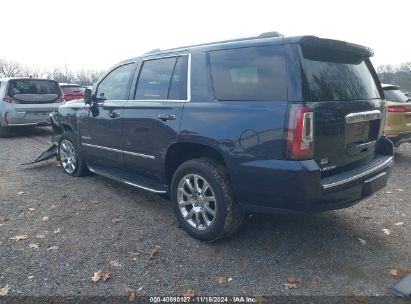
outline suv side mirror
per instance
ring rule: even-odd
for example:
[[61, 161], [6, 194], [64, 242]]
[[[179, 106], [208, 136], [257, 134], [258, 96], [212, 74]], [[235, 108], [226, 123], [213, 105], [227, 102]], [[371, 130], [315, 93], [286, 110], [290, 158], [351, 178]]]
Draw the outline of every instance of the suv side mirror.
[[93, 102], [94, 98], [93, 93], [92, 95], [92, 90], [87, 88], [86, 88], [84, 92], [84, 98], [85, 104], [91, 104]]

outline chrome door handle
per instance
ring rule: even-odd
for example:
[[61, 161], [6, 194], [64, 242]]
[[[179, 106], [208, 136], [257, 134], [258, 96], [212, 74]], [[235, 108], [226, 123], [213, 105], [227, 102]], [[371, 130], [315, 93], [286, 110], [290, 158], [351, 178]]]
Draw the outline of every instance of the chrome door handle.
[[110, 118], [116, 118], [120, 117], [120, 114], [116, 112], [110, 112], [109, 115]]
[[176, 116], [172, 114], [162, 114], [158, 115], [158, 118], [163, 121], [175, 120], [176, 118]]

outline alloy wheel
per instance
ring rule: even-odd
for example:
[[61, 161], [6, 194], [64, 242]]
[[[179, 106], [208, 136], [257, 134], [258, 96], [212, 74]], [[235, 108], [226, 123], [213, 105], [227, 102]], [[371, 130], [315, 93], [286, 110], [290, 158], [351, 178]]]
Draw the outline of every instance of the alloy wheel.
[[59, 155], [61, 163], [63, 167], [63, 168], [67, 173], [72, 174], [75, 172], [76, 168], [77, 160], [75, 148], [72, 142], [66, 139], [64, 139], [60, 144]]
[[210, 184], [206, 180], [206, 179], [197, 174], [187, 174], [179, 181], [177, 192], [177, 199], [178, 207], [184, 219], [194, 228], [198, 230], [205, 230], [211, 227], [215, 222], [217, 210], [217, 203], [214, 192]]

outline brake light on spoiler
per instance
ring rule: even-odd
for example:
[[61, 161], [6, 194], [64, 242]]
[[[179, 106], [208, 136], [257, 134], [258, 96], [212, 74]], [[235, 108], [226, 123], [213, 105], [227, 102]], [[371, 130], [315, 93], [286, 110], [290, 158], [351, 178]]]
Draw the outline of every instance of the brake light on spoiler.
[[303, 105], [292, 105], [290, 109], [289, 120], [287, 135], [287, 154], [288, 158], [297, 160], [308, 159], [313, 158], [314, 138], [314, 113], [310, 107]]

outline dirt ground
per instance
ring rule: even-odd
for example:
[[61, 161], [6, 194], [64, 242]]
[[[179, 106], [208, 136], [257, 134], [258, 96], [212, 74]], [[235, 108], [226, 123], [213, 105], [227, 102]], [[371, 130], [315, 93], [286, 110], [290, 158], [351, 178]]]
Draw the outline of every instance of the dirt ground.
[[[402, 273], [411, 270], [411, 144], [404, 144], [396, 152], [394, 169], [387, 188], [351, 208], [308, 216], [252, 215], [247, 218], [237, 233], [231, 237], [212, 244], [200, 242], [188, 236], [177, 224], [170, 202], [160, 196], [127, 186], [93, 175], [76, 179], [65, 174], [54, 160], [26, 167], [20, 164], [32, 160], [48, 147], [51, 133], [49, 129], [21, 130], [9, 138], [0, 138], [0, 288], [7, 287], [8, 296], [123, 296], [135, 289], [137, 295], [180, 295], [193, 293], [197, 295], [316, 295], [350, 296], [354, 294], [379, 296], [388, 295], [388, 288], [394, 284]], [[288, 289], [284, 285], [290, 277], [301, 279]], [[99, 270], [103, 271], [100, 281], [94, 282], [91, 277]], [[111, 276], [103, 282], [105, 271]], [[19, 235], [22, 240], [10, 239]]]

